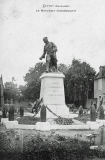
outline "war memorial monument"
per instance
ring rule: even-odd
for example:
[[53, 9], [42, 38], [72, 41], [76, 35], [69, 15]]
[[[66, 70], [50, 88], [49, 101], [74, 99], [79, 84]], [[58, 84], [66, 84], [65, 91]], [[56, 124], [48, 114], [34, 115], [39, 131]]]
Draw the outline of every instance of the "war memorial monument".
[[[64, 83], [64, 78], [65, 78], [64, 74], [58, 71], [57, 64], [57, 58], [56, 54], [57, 50], [57, 46], [52, 42], [49, 42], [47, 37], [44, 37], [43, 40], [45, 44], [44, 49], [44, 51], [42, 55], [39, 59], [42, 60], [45, 56], [46, 55], [46, 71], [42, 74], [40, 78], [41, 80], [41, 86], [40, 95], [40, 99], [43, 98], [43, 103], [48, 106], [49, 109], [53, 112], [60, 116], [67, 117], [69, 116], [69, 110], [65, 103]], [[47, 118], [52, 118], [53, 114], [47, 110]]]

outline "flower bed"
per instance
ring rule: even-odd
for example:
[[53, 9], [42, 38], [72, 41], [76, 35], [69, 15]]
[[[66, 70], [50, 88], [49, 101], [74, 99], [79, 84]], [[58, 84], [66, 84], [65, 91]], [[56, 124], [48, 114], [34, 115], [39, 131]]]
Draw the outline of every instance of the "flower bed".
[[40, 118], [28, 116], [24, 116], [26, 117], [22, 117], [18, 119], [17, 120], [19, 124], [35, 125], [37, 122], [40, 122]]
[[54, 122], [57, 124], [62, 125], [72, 125], [73, 123], [72, 119], [70, 118], [57, 118], [55, 120], [54, 118]]
[[[30, 125], [34, 125], [37, 123], [35, 122], [40, 122], [40, 118], [28, 116], [24, 116], [26, 117], [22, 117], [18, 119], [17, 119], [19, 124], [25, 124]], [[55, 119], [47, 119], [47, 121], [51, 124], [65, 125], [72, 125], [73, 123], [72, 119], [70, 118], [57, 118]]]

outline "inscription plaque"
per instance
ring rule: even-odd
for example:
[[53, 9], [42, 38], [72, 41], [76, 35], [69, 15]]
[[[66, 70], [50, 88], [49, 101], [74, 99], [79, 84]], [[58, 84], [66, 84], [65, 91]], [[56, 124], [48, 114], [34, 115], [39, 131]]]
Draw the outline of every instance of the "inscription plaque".
[[58, 77], [49, 77], [51, 76], [47, 77], [43, 77], [41, 80], [41, 91], [42, 95], [41, 93], [40, 97], [43, 97], [45, 105], [46, 104], [65, 104], [65, 100], [64, 89], [64, 78], [63, 76], [61, 77], [60, 78], [58, 73]]

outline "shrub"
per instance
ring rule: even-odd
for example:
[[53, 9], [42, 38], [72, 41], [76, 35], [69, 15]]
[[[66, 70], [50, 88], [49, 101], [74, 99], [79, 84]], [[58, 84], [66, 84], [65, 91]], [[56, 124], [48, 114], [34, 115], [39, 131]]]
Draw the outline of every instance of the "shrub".
[[79, 142], [78, 144], [77, 141], [69, 139], [67, 141], [64, 137], [60, 136], [60, 137], [56, 139], [51, 141], [50, 139], [45, 140], [41, 137], [35, 139], [35, 137], [33, 137], [33, 142], [34, 140], [33, 146], [35, 147], [31, 148], [31, 150], [27, 153], [28, 152], [24, 153], [29, 156], [29, 155], [32, 156], [31, 158], [36, 156], [37, 154], [37, 158], [42, 159], [43, 159], [43, 160], [47, 158], [47, 160], [55, 159], [56, 160], [84, 160], [84, 158], [88, 157], [92, 157], [94, 156], [94, 152], [89, 149], [89, 143], [80, 141]]
[[105, 151], [97, 150], [90, 150], [90, 146], [88, 142], [80, 141], [75, 139], [71, 139], [68, 137], [63, 136], [59, 135], [52, 135], [52, 134], [48, 136], [42, 135], [38, 132], [36, 133], [38, 134], [31, 135], [31, 134], [27, 136], [26, 132], [25, 134], [24, 132], [23, 141], [23, 153], [19, 153], [20, 151], [20, 140], [21, 142], [20, 136], [20, 132], [15, 130], [8, 130], [5, 132], [0, 132], [0, 144], [1, 142], [0, 149], [0, 155], [3, 155], [0, 157], [1, 159], [10, 160], [14, 159], [19, 160], [23, 159], [26, 160], [85, 160], [85, 158], [89, 159], [90, 157], [92, 160], [93, 156], [95, 159], [96, 157], [105, 158]]

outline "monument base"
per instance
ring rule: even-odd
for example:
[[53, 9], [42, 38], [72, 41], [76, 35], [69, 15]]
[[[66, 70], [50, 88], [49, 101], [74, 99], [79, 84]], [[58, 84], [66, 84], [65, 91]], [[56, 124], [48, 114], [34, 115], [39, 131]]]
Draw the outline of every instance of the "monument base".
[[[64, 118], [69, 118], [69, 110], [68, 107], [66, 105], [47, 105], [47, 106], [49, 109], [47, 109], [47, 118], [57, 118], [57, 116], [60, 116]], [[52, 114], [55, 113], [56, 115]], [[58, 115], [56, 116], [56, 115]]]
[[[68, 118], [69, 116], [69, 108], [65, 105], [65, 101], [64, 84], [64, 78], [65, 76], [60, 72], [54, 72], [50, 73], [43, 73], [41, 77], [40, 76], [41, 82], [41, 88], [40, 95], [40, 99], [43, 98], [43, 102], [50, 110], [50, 111], [47, 108], [47, 118], [56, 118], [58, 117], [53, 114], [54, 112], [55, 114], [59, 116], [66, 117]], [[53, 113], [49, 112], [51, 111], [53, 112]]]

